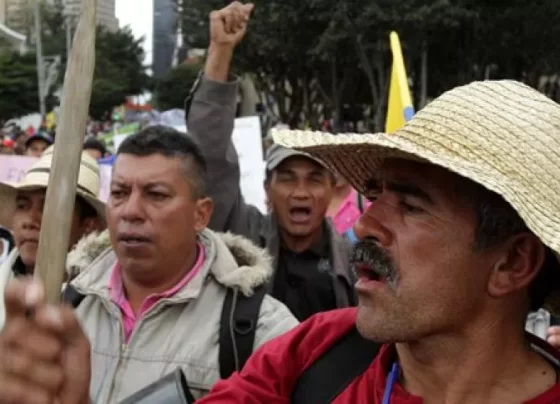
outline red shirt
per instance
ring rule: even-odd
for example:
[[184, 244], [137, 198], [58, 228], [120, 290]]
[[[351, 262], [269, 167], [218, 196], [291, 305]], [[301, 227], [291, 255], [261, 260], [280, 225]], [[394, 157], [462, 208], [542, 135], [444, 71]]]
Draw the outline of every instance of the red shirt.
[[[229, 379], [218, 382], [207, 396], [196, 402], [200, 404], [216, 403], [271, 404], [288, 404], [295, 383], [300, 374], [323, 353], [355, 325], [356, 307], [328, 312], [319, 313], [289, 332], [269, 342], [256, 351], [248, 361], [241, 372], [233, 375]], [[381, 348], [379, 354], [366, 371], [352, 382], [337, 398], [333, 403], [338, 404], [381, 404], [386, 384], [387, 375], [391, 366], [390, 359], [394, 353], [394, 346], [386, 345]], [[423, 400], [407, 392], [396, 382], [391, 391], [391, 404], [420, 404]], [[525, 404], [560, 404], [560, 383]], [[560, 353], [544, 342], [538, 342], [539, 346], [555, 358], [560, 359]]]

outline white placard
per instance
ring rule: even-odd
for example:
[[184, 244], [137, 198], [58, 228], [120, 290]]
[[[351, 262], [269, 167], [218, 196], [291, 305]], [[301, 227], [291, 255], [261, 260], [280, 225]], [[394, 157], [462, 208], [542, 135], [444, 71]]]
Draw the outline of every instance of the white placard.
[[[261, 126], [258, 116], [236, 118], [232, 138], [235, 147], [239, 158], [240, 172], [240, 188], [246, 202], [255, 206], [262, 212], [266, 213], [265, 193], [264, 189], [265, 171], [265, 165], [262, 148]], [[173, 127], [182, 132], [188, 132], [185, 125]]]

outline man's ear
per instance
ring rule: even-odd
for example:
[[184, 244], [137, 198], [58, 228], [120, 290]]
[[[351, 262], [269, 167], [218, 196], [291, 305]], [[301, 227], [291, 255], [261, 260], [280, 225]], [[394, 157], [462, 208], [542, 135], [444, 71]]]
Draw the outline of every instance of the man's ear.
[[206, 228], [212, 215], [214, 206], [211, 198], [205, 197], [197, 200], [195, 210], [195, 230], [197, 233], [200, 232]]
[[539, 239], [534, 235], [528, 232], [517, 235], [513, 237], [502, 245], [497, 252], [498, 256], [495, 262], [488, 284], [488, 293], [494, 297], [499, 297], [507, 295], [522, 289], [528, 288], [539, 272], [542, 268], [545, 260], [545, 247]]

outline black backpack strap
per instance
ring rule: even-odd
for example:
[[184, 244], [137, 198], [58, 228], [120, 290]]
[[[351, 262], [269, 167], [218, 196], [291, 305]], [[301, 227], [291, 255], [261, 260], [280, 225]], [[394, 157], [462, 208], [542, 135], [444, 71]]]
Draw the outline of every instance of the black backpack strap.
[[362, 215], [364, 212], [364, 199], [362, 194], [358, 193], [357, 194], [357, 203], [359, 211]]
[[252, 353], [258, 321], [261, 304], [266, 293], [265, 287], [262, 286], [255, 290], [252, 296], [247, 297], [241, 293], [238, 289], [228, 288], [222, 310], [219, 338], [219, 354], [220, 374], [222, 379], [226, 379], [233, 373], [240, 370]]
[[358, 330], [354, 327], [300, 375], [293, 390], [291, 400], [291, 404], [302, 404], [306, 403], [321, 404], [331, 403], [337, 396], [343, 392], [350, 383], [371, 365], [381, 346], [380, 344], [367, 340], [360, 335]]
[[62, 301], [70, 305], [74, 308], [78, 307], [78, 306], [85, 297], [86, 296], [81, 294], [70, 284], [68, 284], [65, 288], [62, 295]]

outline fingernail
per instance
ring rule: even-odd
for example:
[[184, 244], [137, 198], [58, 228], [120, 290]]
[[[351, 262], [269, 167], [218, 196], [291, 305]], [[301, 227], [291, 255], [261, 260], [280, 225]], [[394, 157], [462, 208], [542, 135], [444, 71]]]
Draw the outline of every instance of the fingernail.
[[43, 289], [38, 283], [34, 282], [27, 287], [25, 294], [25, 304], [29, 307], [35, 306], [42, 298], [43, 294]]
[[45, 315], [51, 323], [61, 326], [62, 324], [62, 317], [60, 312], [58, 308], [57, 308], [53, 306], [49, 305], [45, 307]]

